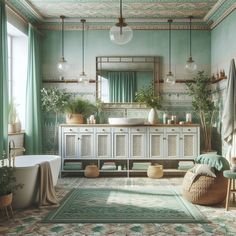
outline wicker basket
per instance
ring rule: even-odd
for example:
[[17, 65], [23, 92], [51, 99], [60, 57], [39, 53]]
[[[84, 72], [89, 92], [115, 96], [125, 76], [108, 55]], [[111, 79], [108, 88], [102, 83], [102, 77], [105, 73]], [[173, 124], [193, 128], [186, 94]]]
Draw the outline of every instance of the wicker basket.
[[95, 178], [99, 176], [99, 170], [97, 166], [98, 165], [87, 165], [84, 172], [84, 176], [87, 177], [91, 178]]
[[192, 182], [192, 178], [194, 174], [190, 171], [188, 171], [185, 176], [183, 180], [182, 193], [183, 197], [189, 201], [195, 204], [204, 205], [212, 205], [217, 204], [225, 200], [227, 191], [227, 179], [223, 177], [223, 172], [220, 172], [216, 173], [216, 178], [203, 175], [201, 175], [197, 176]]
[[148, 168], [147, 172], [147, 176], [150, 178], [161, 178], [163, 175], [163, 166], [161, 165], [157, 165], [157, 164], [155, 165], [150, 165]]

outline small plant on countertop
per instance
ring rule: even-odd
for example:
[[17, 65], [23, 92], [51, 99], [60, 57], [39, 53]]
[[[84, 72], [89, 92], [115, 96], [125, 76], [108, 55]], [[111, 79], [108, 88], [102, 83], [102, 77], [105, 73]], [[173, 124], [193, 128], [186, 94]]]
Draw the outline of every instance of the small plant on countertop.
[[135, 101], [141, 103], [145, 103], [148, 107], [152, 108], [159, 109], [162, 107], [162, 97], [159, 95], [154, 95], [154, 86], [152, 85], [149, 86], [142, 89], [137, 92], [136, 91], [135, 97]]

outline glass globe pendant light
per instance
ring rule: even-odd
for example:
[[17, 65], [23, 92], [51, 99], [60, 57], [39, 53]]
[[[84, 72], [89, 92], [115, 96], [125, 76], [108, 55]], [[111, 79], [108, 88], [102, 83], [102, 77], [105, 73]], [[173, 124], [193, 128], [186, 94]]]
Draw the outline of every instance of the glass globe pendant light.
[[192, 39], [191, 35], [192, 27], [192, 20], [193, 16], [189, 16], [190, 24], [190, 31], [189, 29], [190, 37], [190, 55], [185, 66], [186, 72], [191, 73], [195, 72], [197, 70], [197, 66], [193, 59], [192, 58], [192, 48], [191, 50], [192, 44]]
[[120, 17], [118, 18], [118, 22], [113, 26], [111, 27], [110, 32], [110, 37], [111, 41], [117, 44], [122, 45], [127, 43], [131, 40], [133, 36], [133, 32], [131, 28], [127, 25], [124, 20], [125, 20], [122, 16], [122, 0], [120, 0]]
[[82, 27], [82, 71], [79, 77], [79, 81], [77, 82], [84, 83], [88, 83], [89, 81], [86, 74], [85, 75], [84, 68], [84, 25], [86, 21], [85, 19], [81, 19]]
[[64, 22], [65, 16], [61, 15], [60, 17], [62, 22], [62, 35], [61, 33], [62, 39], [61, 38], [62, 46], [62, 56], [59, 60], [58, 64], [57, 65], [57, 69], [60, 74], [64, 74], [68, 69], [69, 67], [67, 62], [64, 57]]
[[175, 84], [176, 81], [174, 76], [172, 72], [171, 71], [171, 23], [174, 21], [171, 19], [168, 20], [169, 26], [169, 71], [166, 76], [165, 81], [167, 83], [172, 85]]

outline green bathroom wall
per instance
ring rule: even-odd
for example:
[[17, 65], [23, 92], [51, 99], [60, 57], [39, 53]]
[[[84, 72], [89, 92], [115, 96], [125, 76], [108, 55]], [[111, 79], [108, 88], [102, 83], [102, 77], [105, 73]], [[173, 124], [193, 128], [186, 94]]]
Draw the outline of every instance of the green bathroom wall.
[[224, 19], [221, 23], [212, 30], [211, 35], [211, 69], [212, 73], [215, 73], [220, 70], [225, 70], [226, 75], [228, 75], [230, 61], [232, 58], [236, 58], [236, 26], [235, 28], [236, 22], [236, 10], [234, 10], [231, 14]]
[[[91, 78], [95, 78], [95, 56], [120, 55], [143, 55], [160, 56], [162, 60], [162, 76], [167, 72], [168, 62], [168, 30], [134, 30], [133, 40], [127, 44], [122, 46], [112, 43], [109, 38], [109, 31], [101, 30], [89, 30], [85, 32], [85, 71]], [[43, 45], [42, 49], [43, 55], [42, 61], [43, 69], [42, 74], [45, 78], [49, 75], [58, 75], [56, 69], [56, 64], [61, 54], [61, 32], [53, 30], [52, 31], [44, 30], [43, 33]], [[184, 75], [184, 65], [189, 55], [189, 30], [172, 30], [172, 69], [178, 79], [187, 79], [188, 75]], [[210, 54], [211, 46], [211, 37], [209, 31], [197, 30], [193, 30], [192, 35], [192, 46], [193, 56], [195, 60], [199, 65], [199, 68], [205, 68], [209, 71], [211, 60]], [[81, 71], [81, 31], [69, 31], [65, 31], [65, 56], [71, 66], [67, 76], [77, 76]]]

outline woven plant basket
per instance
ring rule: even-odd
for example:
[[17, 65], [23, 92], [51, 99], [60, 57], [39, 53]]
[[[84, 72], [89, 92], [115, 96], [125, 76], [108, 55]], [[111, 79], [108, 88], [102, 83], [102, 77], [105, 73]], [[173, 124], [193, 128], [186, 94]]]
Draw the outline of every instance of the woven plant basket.
[[184, 198], [191, 202], [195, 204], [204, 205], [212, 205], [220, 203], [225, 200], [227, 191], [227, 179], [223, 176], [223, 172], [217, 172], [216, 174], [216, 178], [203, 175], [200, 175], [195, 178], [194, 181], [191, 180], [194, 175], [195, 174], [190, 171], [188, 171], [185, 175], [183, 181], [182, 190], [182, 194]]

